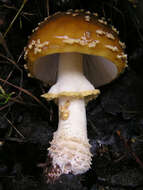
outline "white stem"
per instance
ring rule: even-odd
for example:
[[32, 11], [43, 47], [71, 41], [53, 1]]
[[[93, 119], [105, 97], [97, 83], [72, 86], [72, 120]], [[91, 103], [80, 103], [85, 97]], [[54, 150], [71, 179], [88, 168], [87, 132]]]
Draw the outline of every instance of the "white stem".
[[60, 54], [59, 64], [58, 73], [58, 81], [60, 81], [68, 77], [68, 80], [71, 80], [70, 76], [71, 77], [73, 78], [76, 77], [83, 75], [83, 68], [82, 64], [83, 56], [81, 54], [75, 53], [63, 53], [65, 54]]
[[[49, 149], [49, 154], [52, 159], [53, 169], [58, 167], [61, 171], [59, 175], [63, 173], [69, 173], [78, 174], [86, 172], [90, 168], [92, 155], [90, 152], [90, 145], [88, 141], [87, 134], [87, 127], [85, 105], [84, 99], [82, 97], [81, 99], [69, 97], [59, 97], [59, 122], [58, 129], [55, 133]], [[83, 74], [82, 63], [82, 55], [75, 53], [66, 53], [60, 55], [59, 66], [58, 80], [56, 84], [50, 89], [49, 93], [70, 92], [80, 92], [88, 90], [94, 90], [93, 85], [85, 78]], [[57, 174], [54, 170], [49, 174], [52, 176], [57, 175]]]
[[[55, 168], [58, 166], [61, 171], [61, 175], [62, 173], [69, 174], [67, 173], [80, 174], [85, 172], [90, 168], [92, 155], [90, 152], [90, 145], [87, 136], [87, 127], [85, 105], [84, 99], [78, 99], [72, 100], [69, 98], [60, 98], [59, 101], [59, 121], [58, 130], [54, 133], [54, 137], [51, 143], [51, 147], [49, 149], [49, 153], [52, 158], [52, 163]], [[65, 115], [61, 116], [61, 107], [65, 107], [63, 106], [67, 104], [67, 102], [70, 102], [69, 107], [62, 112], [64, 114], [69, 113], [69, 117], [65, 119], [64, 120], [64, 116]]]
[[60, 115], [60, 110], [59, 113], [59, 120], [58, 131], [58, 135], [61, 136], [61, 134], [66, 137], [69, 136], [67, 137], [77, 138], [83, 141], [87, 140], [87, 127], [86, 117], [85, 104], [84, 99], [76, 99], [70, 100], [70, 98], [59, 98], [59, 108], [65, 105], [68, 100], [69, 102], [69, 106], [66, 110], [65, 108], [65, 115], [67, 110], [68, 113], [69, 111], [69, 116], [67, 119], [63, 120]]
[[59, 64], [58, 75], [58, 79], [56, 84], [52, 86], [48, 93], [55, 94], [57, 94], [63, 92], [79, 92], [90, 91], [95, 90], [94, 86], [87, 80], [83, 74], [83, 68], [82, 61], [83, 57], [81, 54], [75, 53], [62, 53], [61, 55], [60, 53]]

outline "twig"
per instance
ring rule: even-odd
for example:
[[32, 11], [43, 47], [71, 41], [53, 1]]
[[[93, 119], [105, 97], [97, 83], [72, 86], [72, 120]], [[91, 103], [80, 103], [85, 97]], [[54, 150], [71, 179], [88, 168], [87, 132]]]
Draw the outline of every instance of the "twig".
[[28, 0], [23, 0], [23, 2], [20, 8], [15, 16], [9, 26], [4, 34], [4, 39], [11, 28], [17, 18], [21, 12]]
[[12, 105], [14, 102], [9, 102], [9, 103], [1, 107], [0, 106], [0, 111], [1, 111]]
[[21, 91], [30, 96], [43, 107], [45, 107], [43, 108], [47, 110], [45, 111], [48, 111], [49, 113], [49, 111], [45, 105], [36, 97], [31, 93], [23, 88], [20, 87], [13, 84], [9, 82], [4, 80], [5, 79], [0, 78], [0, 82], [1, 80], [2, 82], [7, 84]]
[[19, 129], [18, 131], [17, 129], [8, 118], [5, 117], [8, 122], [17, 133], [23, 138], [26, 138], [20, 133]]
[[3, 47], [7, 54], [7, 55], [13, 59], [13, 57], [8, 48], [5, 40], [1, 32], [0, 33], [0, 43]]
[[27, 140], [18, 138], [12, 137], [7, 137], [3, 138], [0, 138], [0, 142], [10, 141], [15, 142], [20, 142], [18, 143], [27, 142], [25, 141]]
[[[20, 83], [20, 87], [22, 87], [23, 77], [23, 73], [22, 69], [18, 66], [14, 60], [9, 58], [6, 56], [0, 53], [0, 57], [4, 58], [5, 59], [15, 66], [20, 72], [21, 74]], [[6, 82], [10, 77], [11, 76], [13, 71], [12, 71], [8, 74], [10, 75], [6, 78], [8, 79], [5, 79], [5, 84]], [[20, 97], [21, 92], [20, 90], [18, 97], [19, 95]], [[18, 61], [19, 61], [19, 60], [18, 59]]]
[[[2, 7], [9, 9], [15, 10], [18, 11], [18, 9], [16, 7], [4, 4]], [[35, 15], [35, 13], [23, 12], [21, 12], [21, 15], [26, 15], [31, 16]]]
[[122, 136], [120, 131], [118, 129], [116, 132], [117, 134], [123, 142], [124, 142], [125, 146], [135, 159], [137, 163], [141, 166], [142, 169], [143, 167], [143, 163], [140, 159], [135, 153], [136, 152], [133, 152], [131, 147], [126, 139]]
[[49, 16], [49, 0], [46, 1], [47, 12], [47, 16]]

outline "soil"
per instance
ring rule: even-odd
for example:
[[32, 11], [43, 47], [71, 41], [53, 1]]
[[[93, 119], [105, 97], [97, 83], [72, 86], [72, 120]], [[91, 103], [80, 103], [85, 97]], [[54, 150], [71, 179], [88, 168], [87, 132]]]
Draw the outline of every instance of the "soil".
[[[27, 1], [24, 7], [7, 33], [4, 37], [6, 31], [20, 7], [23, 1], [21, 0], [0, 0], [0, 82], [1, 88], [4, 92], [0, 91], [0, 95], [5, 95], [0, 100], [0, 190], [55, 190], [59, 189], [68, 190], [143, 190], [143, 91], [143, 68], [142, 64], [143, 52], [143, 35], [142, 37], [143, 28], [142, 17], [143, 3], [138, 1], [120, 1], [116, 0], [102, 1], [97, 0], [95, 1], [51, 0], [47, 6], [47, 2], [35, 0]], [[53, 102], [47, 102], [39, 96], [48, 91], [49, 87], [44, 85], [41, 81], [28, 77], [24, 67], [25, 62], [23, 57], [24, 47], [27, 42], [27, 36], [31, 34], [32, 29], [36, 27], [37, 23], [43, 20], [47, 15], [47, 9], [51, 15], [57, 11], [63, 11], [72, 8], [74, 9], [83, 8], [92, 12], [98, 12], [100, 16], [110, 17], [110, 22], [116, 26], [120, 32], [120, 39], [126, 43], [126, 52], [128, 55], [128, 67], [124, 73], [115, 81], [108, 85], [101, 87], [101, 95], [95, 100], [90, 101], [86, 107], [87, 115], [88, 135], [92, 146], [91, 151], [93, 155], [92, 168], [84, 174], [75, 176], [71, 174], [61, 176], [58, 180], [53, 183], [46, 184], [43, 174], [43, 169], [38, 165], [45, 162], [47, 158], [47, 149], [58, 124], [58, 106]]]

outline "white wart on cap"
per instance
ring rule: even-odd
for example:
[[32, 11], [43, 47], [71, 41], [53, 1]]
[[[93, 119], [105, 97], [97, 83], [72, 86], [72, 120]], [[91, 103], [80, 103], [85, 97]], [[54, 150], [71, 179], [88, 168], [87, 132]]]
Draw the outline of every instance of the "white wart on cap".
[[25, 53], [25, 57], [28, 63], [28, 69], [31, 75], [32, 76], [50, 84], [54, 84], [57, 79], [58, 67], [59, 53], [71, 52], [75, 52], [83, 54], [83, 64], [84, 74], [93, 85], [98, 87], [102, 85], [106, 84], [118, 77], [120, 73], [122, 73], [127, 65], [127, 56], [124, 52], [125, 44], [120, 41], [118, 37], [118, 31], [112, 26], [108, 25], [104, 18], [100, 19], [97, 13], [90, 13], [89, 11], [83, 12], [83, 10], [74, 10], [76, 11], [69, 10], [69, 11], [62, 13], [59, 12], [56, 14], [47, 18], [42, 22], [39, 25], [31, 36], [28, 43]]

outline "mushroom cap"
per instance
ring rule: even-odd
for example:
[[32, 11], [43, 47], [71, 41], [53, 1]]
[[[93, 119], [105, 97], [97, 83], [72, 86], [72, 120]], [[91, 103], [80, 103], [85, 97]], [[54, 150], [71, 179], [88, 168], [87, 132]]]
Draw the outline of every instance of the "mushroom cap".
[[120, 73], [122, 73], [127, 65], [127, 56], [124, 52], [125, 45], [119, 40], [118, 35], [118, 31], [112, 26], [107, 24], [104, 18], [100, 19], [96, 13], [85, 12], [78, 10], [74, 11], [69, 11], [61, 13], [59, 12], [45, 19], [43, 22], [39, 23], [39, 26], [33, 30], [33, 33], [30, 38], [27, 46], [25, 52], [25, 58], [27, 61], [27, 67], [29, 71], [31, 76], [41, 80], [51, 85], [55, 83], [56, 81], [58, 69], [58, 59], [60, 53], [69, 52], [74, 52], [83, 54], [83, 66], [84, 74], [89, 81], [96, 87], [106, 84], [118, 77]]

